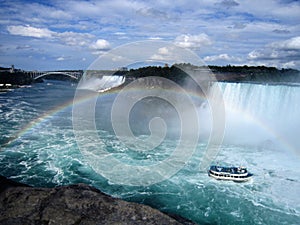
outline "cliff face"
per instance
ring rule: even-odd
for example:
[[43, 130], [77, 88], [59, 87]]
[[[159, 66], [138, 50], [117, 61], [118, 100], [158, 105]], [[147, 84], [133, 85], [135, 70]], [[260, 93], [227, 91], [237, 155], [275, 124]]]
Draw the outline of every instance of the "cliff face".
[[0, 224], [23, 224], [89, 224], [158, 224], [194, 224], [181, 218], [180, 222], [159, 211], [148, 206], [124, 201], [107, 195], [94, 188], [84, 184], [80, 184], [68, 186], [64, 186], [55, 188], [34, 188], [16, 183], [1, 177], [0, 182]]

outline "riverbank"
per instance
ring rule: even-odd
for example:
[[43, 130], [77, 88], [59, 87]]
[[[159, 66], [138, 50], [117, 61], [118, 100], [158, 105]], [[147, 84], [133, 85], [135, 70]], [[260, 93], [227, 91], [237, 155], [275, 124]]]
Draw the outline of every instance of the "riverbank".
[[148, 206], [136, 203], [128, 202], [109, 196], [94, 188], [85, 184], [77, 184], [52, 188], [35, 188], [24, 184], [18, 183], [0, 176], [0, 224], [66, 224], [145, 224], [158, 225], [162, 224], [187, 225], [192, 225], [193, 223], [177, 216], [173, 216], [174, 218]]
[[15, 72], [13, 73], [0, 71], [0, 89], [2, 89], [6, 87], [12, 86], [16, 87], [22, 85], [27, 85], [32, 84], [34, 80], [32, 78], [29, 74], [22, 72]]
[[[196, 77], [199, 82], [206, 83], [211, 81], [234, 82], [267, 83], [300, 83], [300, 71], [293, 69], [278, 69], [273, 67], [257, 66], [230, 66], [232, 65], [224, 66], [195, 66], [190, 64], [182, 63], [164, 67], [153, 66], [143, 67], [135, 69], [117, 71], [101, 70], [95, 70], [85, 71], [86, 78], [101, 78], [104, 76], [108, 76], [112, 75], [117, 76], [122, 76], [129, 80], [152, 76], [157, 77], [161, 77], [172, 80], [180, 85], [187, 84], [185, 83], [193, 84], [194, 82], [189, 76], [188, 74], [194, 74], [194, 78]], [[28, 85], [37, 82], [41, 82], [43, 78], [61, 80], [69, 80], [78, 82], [84, 73], [84, 71], [63, 70], [50, 72], [45, 72], [41, 78], [37, 79], [32, 76], [32, 72], [27, 71], [27, 72], [20, 69], [9, 70], [8, 68], [0, 68], [0, 85], [5, 86], [9, 85], [13, 86]], [[79, 77], [74, 77], [70, 75], [74, 73], [81, 74]], [[42, 72], [35, 71], [35, 73], [40, 73]], [[197, 86], [199, 85], [195, 84], [193, 85]]]

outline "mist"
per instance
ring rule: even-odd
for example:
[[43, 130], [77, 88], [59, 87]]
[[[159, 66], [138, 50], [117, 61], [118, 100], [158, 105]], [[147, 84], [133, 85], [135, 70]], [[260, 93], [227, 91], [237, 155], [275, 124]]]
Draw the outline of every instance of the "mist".
[[[201, 92], [197, 92], [197, 88], [194, 84], [186, 83], [188, 92], [176, 91], [170, 87], [165, 86], [161, 87], [161, 82], [155, 81], [151, 82], [147, 81], [147, 87], [132, 89], [129, 91], [132, 96], [137, 96], [148, 90], [156, 90], [156, 93], [163, 93], [167, 96], [171, 96], [176, 99], [176, 104], [172, 104], [167, 100], [154, 95], [144, 98], [138, 99], [130, 111], [129, 117], [123, 119], [128, 121], [130, 128], [135, 136], [146, 135], [152, 135], [149, 126], [152, 119], [157, 117], [162, 119], [167, 127], [166, 138], [176, 140], [180, 140], [182, 133], [182, 115], [196, 109], [197, 119], [186, 120], [186, 127], [190, 127], [197, 122], [199, 130], [187, 130], [192, 134], [198, 131], [199, 142], [207, 142], [211, 135], [213, 122], [211, 102], [214, 97], [214, 93], [217, 89], [221, 90], [225, 109], [224, 115], [225, 127], [223, 134], [223, 144], [261, 146], [276, 146], [281, 149], [283, 143], [293, 149], [300, 148], [297, 134], [300, 134], [300, 122], [298, 117], [300, 114], [300, 86], [274, 85], [255, 84], [247, 83], [215, 83], [210, 85], [207, 97]], [[97, 103], [97, 127], [102, 130], [108, 130], [113, 132], [111, 117], [112, 104], [119, 93], [115, 93], [109, 97], [100, 97]], [[100, 78], [92, 78], [79, 85], [79, 88], [92, 90], [97, 92], [119, 86], [124, 83], [125, 77], [105, 77]], [[176, 105], [179, 106], [183, 103], [182, 95], [194, 93], [190, 97], [194, 105], [181, 111], [176, 110]], [[125, 101], [123, 106], [126, 107], [127, 103]]]

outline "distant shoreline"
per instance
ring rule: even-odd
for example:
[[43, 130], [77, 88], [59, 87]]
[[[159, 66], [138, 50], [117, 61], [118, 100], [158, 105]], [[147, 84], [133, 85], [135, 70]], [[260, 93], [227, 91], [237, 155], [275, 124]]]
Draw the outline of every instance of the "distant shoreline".
[[[85, 71], [86, 76], [97, 77], [101, 78], [104, 75], [108, 74], [118, 76], [123, 76], [130, 80], [150, 76], [155, 76], [169, 79], [179, 84], [183, 84], [191, 71], [196, 77], [199, 73], [200, 80], [204, 82], [211, 81], [232, 82], [261, 83], [273, 85], [280, 84], [292, 85], [300, 82], [300, 71], [293, 69], [278, 69], [274, 67], [256, 66], [233, 66], [229, 65], [225, 66], [203, 66], [199, 67], [186, 63], [181, 64], [175, 64], [171, 66], [160, 67], [154, 66], [143, 67], [136, 69], [125, 70], [105, 71], [98, 70]], [[38, 80], [34, 79], [32, 73], [43, 73], [36, 71], [24, 71], [20, 69], [8, 68], [0, 67], [0, 89], [16, 88], [22, 85], [29, 85], [36, 82], [42, 82], [42, 79]], [[46, 76], [42, 78], [48, 78], [62, 80], [72, 80], [77, 82], [81, 79], [75, 80], [62, 74], [62, 72], [69, 73], [76, 72], [84, 74], [84, 71], [70, 70], [58, 70], [56, 75], [54, 70], [51, 75]], [[210, 72], [212, 80], [202, 79], [201, 74], [202, 69]]]

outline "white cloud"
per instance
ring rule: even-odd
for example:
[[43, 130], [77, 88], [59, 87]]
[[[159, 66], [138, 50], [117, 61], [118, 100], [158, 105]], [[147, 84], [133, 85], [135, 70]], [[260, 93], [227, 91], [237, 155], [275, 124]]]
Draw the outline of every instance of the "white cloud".
[[63, 57], [59, 57], [55, 60], [60, 61], [64, 61], [66, 59]]
[[176, 15], [172, 15], [167, 12], [168, 11], [164, 11], [151, 7], [144, 7], [146, 8], [142, 8], [138, 10], [137, 9], [137, 14], [138, 14], [145, 17], [149, 17], [153, 19], [168, 20], [168, 21], [172, 20], [176, 20], [178, 19]]
[[269, 44], [268, 44], [261, 49], [257, 49], [252, 51], [248, 54], [248, 60], [251, 60], [252, 63], [256, 61], [258, 61], [266, 65], [272, 65], [274, 64], [281, 67], [291, 67], [295, 68], [300, 66], [299, 57], [300, 59], [300, 36], [298, 36], [286, 40], [273, 42]]
[[209, 62], [220, 60], [228, 61], [236, 59], [235, 58], [230, 56], [227, 54], [219, 54], [221, 55], [206, 56], [204, 59], [204, 61]]
[[91, 40], [94, 36], [90, 34], [86, 33], [82, 33], [68, 32], [68, 31], [60, 33], [59, 32], [55, 32], [45, 28], [38, 28], [30, 26], [25, 26], [20, 25], [16, 26], [8, 26], [7, 29], [8, 30], [10, 34], [37, 38], [48, 38], [55, 39], [64, 43], [70, 46], [87, 46], [91, 44]]
[[103, 39], [98, 39], [96, 42], [91, 45], [90, 46], [91, 49], [96, 50], [109, 50], [110, 48], [110, 44], [107, 40]]
[[208, 35], [205, 34], [204, 33], [197, 35], [183, 35], [177, 36], [175, 40], [175, 44], [180, 47], [186, 48], [197, 49], [202, 47], [207, 46], [212, 44], [212, 42], [208, 36]]
[[18, 35], [23, 36], [40, 38], [51, 37], [53, 36], [54, 32], [53, 32], [46, 28], [39, 28], [28, 26], [17, 26], [11, 25], [13, 26], [8, 26], [7, 29], [8, 30], [10, 34], [14, 35]]
[[153, 54], [150, 58], [151, 60], [158, 61], [166, 61], [173, 60], [175, 55], [174, 53], [173, 55], [173, 50], [175, 50], [171, 47], [162, 47], [157, 50], [157, 53]]
[[124, 32], [116, 32], [113, 34], [120, 36], [126, 35], [126, 33]]
[[166, 47], [161, 47], [154, 51], [156, 52], [150, 57], [150, 60], [163, 62], [166, 63], [170, 64], [179, 63], [190, 63], [195, 59], [193, 54], [190, 51], [182, 50], [183, 49], [172, 44], [169, 45], [164, 46]]
[[90, 44], [91, 40], [94, 36], [90, 34], [84, 33], [66, 32], [62, 32], [64, 33], [55, 33], [55, 35], [54, 36], [58, 38], [62, 41], [68, 45], [73, 46], [87, 46]]
[[255, 50], [251, 51], [248, 55], [248, 59], [251, 60], [256, 60], [254, 59], [262, 58], [263, 54], [259, 51], [258, 50]]
[[103, 39], [98, 39], [97, 41], [91, 44], [90, 44], [89, 48], [92, 50], [92, 54], [99, 55], [103, 54], [108, 51], [111, 47], [109, 42], [107, 40]]
[[8, 21], [10, 21], [10, 24], [20, 24], [20, 22], [34, 26], [40, 26], [44, 27], [50, 24], [60, 24], [65, 21], [69, 21], [74, 19], [74, 15], [70, 14], [67, 7], [57, 7], [53, 2], [49, 1], [45, 4], [41, 3], [37, 3], [32, 1], [6, 1], [1, 4], [0, 11], [0, 15], [5, 16], [2, 18], [7, 18]]
[[169, 53], [169, 49], [167, 47], [163, 47], [158, 49], [158, 53], [162, 55], [168, 55]]
[[282, 66], [284, 68], [296, 68], [298, 63], [298, 65], [299, 65], [299, 61], [297, 64], [297, 62], [293, 61], [288, 61], [290, 62], [283, 63]]
[[162, 40], [164, 38], [158, 37], [149, 37], [149, 40]]
[[156, 61], [165, 61], [174, 60], [174, 58], [176, 54], [172, 53], [174, 52], [174, 48], [170, 47], [162, 47], [158, 49], [157, 53], [151, 56], [150, 59]]
[[275, 42], [270, 44], [270, 47], [277, 48], [275, 49], [290, 50], [300, 50], [300, 36], [296, 37], [294, 37], [290, 39], [283, 41]]
[[257, 49], [252, 51], [248, 54], [248, 58], [253, 60], [258, 59], [279, 59], [283, 60], [291, 57], [295, 57], [296, 58], [300, 56], [300, 36], [296, 37], [294, 37], [287, 40], [281, 41], [273, 42], [267, 45], [263, 48], [261, 49]]

